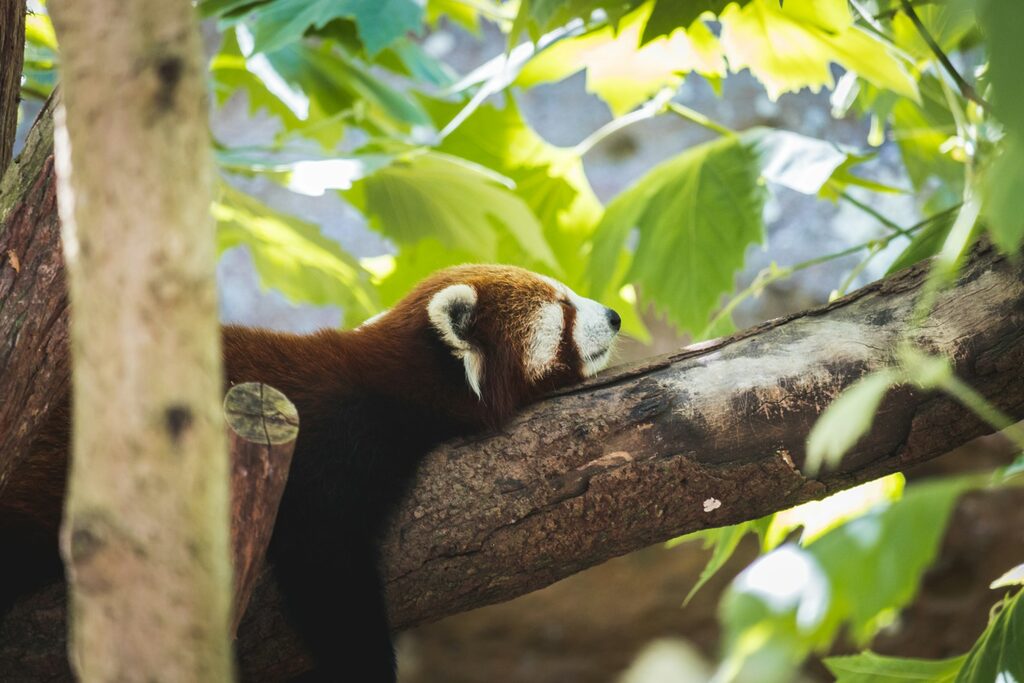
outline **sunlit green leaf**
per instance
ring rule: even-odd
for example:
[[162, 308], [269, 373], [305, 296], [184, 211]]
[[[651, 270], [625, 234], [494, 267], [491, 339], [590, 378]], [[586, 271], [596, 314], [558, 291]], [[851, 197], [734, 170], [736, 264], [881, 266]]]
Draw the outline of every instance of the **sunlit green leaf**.
[[263, 286], [278, 290], [291, 301], [321, 305], [338, 305], [345, 309], [347, 318], [363, 319], [379, 310], [375, 294], [369, 284], [369, 276], [350, 255], [344, 252], [336, 242], [323, 236], [315, 225], [269, 208], [254, 198], [222, 183], [219, 197], [211, 210], [218, 223], [217, 242], [220, 251], [239, 245], [248, 247]]
[[[426, 21], [432, 26], [436, 26], [439, 21], [445, 17], [456, 23], [465, 29], [475, 34], [479, 34], [480, 22], [480, 13], [473, 4], [456, 0], [426, 0]], [[480, 0], [479, 4], [487, 7], [496, 14], [501, 14], [501, 7], [496, 3], [489, 0]]]
[[413, 152], [354, 184], [344, 196], [369, 217], [372, 227], [402, 244], [412, 244], [428, 237], [435, 237], [447, 246], [476, 254], [478, 259], [496, 260], [500, 235], [507, 234], [531, 257], [557, 269], [557, 262], [543, 235], [543, 229], [527, 204], [510, 190], [511, 181], [482, 167], [453, 156], [434, 152]]
[[515, 41], [525, 28], [535, 40], [539, 35], [574, 20], [589, 21], [596, 12], [606, 18], [611, 25], [616, 26], [621, 18], [642, 4], [644, 0], [520, 0], [520, 9], [515, 21], [516, 25], [509, 36]]
[[742, 267], [747, 246], [764, 241], [762, 214], [764, 190], [759, 178], [758, 155], [751, 145], [739, 136], [727, 136], [715, 141], [694, 147], [652, 169], [610, 203], [597, 229], [589, 274], [595, 293], [620, 283], [613, 280], [615, 262], [632, 229], [640, 232], [631, 269], [625, 279], [638, 285], [645, 298], [660, 307], [674, 323], [687, 330], [701, 330], [723, 294], [732, 288], [734, 275]]
[[775, 98], [786, 92], [796, 92], [806, 87], [816, 92], [823, 86], [832, 87], [834, 83], [830, 64], [836, 63], [876, 85], [913, 99], [918, 98], [915, 80], [886, 43], [852, 23], [846, 0], [787, 0], [781, 5], [774, 0], [754, 0], [743, 8], [731, 4], [721, 13], [722, 33], [721, 39], [731, 70], [738, 71], [746, 67], [763, 83], [770, 97]]
[[852, 448], [869, 429], [883, 397], [900, 378], [894, 370], [879, 370], [863, 377], [848, 387], [828, 406], [815, 423], [808, 437], [805, 469], [812, 473], [817, 472], [823, 464], [834, 465]]
[[[900, 501], [880, 504], [867, 513], [825, 534], [805, 548], [788, 543], [754, 561], [730, 586], [720, 606], [725, 633], [726, 653], [723, 670], [755, 675], [754, 680], [768, 682], [793, 680], [795, 670], [809, 653], [829, 647], [840, 633], [847, 633], [855, 642], [863, 643], [894, 619], [898, 610], [913, 600], [923, 573], [934, 560], [955, 502], [962, 492], [981, 483], [979, 478], [964, 477], [923, 483], [908, 487]], [[764, 666], [765, 652], [773, 658], [770, 676]]]
[[763, 537], [762, 550], [769, 551], [779, 546], [793, 530], [802, 529], [800, 543], [806, 546], [830, 531], [860, 516], [880, 504], [897, 500], [902, 496], [905, 480], [903, 474], [895, 473], [837, 493], [820, 500], [808, 502], [774, 514]]
[[29, 12], [25, 18], [25, 38], [26, 42], [47, 48], [52, 51], [57, 51], [57, 42], [55, 32], [51, 20], [47, 14], [38, 12]]
[[424, 15], [423, 3], [416, 0], [272, 0], [259, 6], [247, 16], [246, 21], [252, 28], [255, 40], [255, 50], [259, 52], [270, 52], [300, 40], [310, 27], [322, 28], [335, 19], [348, 18], [355, 21], [361, 39], [368, 53], [374, 55], [408, 32], [420, 30]]
[[857, 655], [833, 657], [824, 660], [825, 665], [836, 678], [836, 683], [953, 683], [964, 661], [964, 657], [940, 660], [913, 659], [883, 656], [870, 652], [864, 652]]
[[892, 135], [899, 146], [906, 169], [916, 189], [920, 192], [934, 192], [937, 196], [941, 206], [948, 206], [962, 198], [965, 168], [964, 159], [955, 159], [946, 151], [946, 142], [957, 133], [955, 122], [937, 78], [932, 75], [925, 75], [920, 81], [921, 103], [916, 103], [906, 98], [898, 98], [890, 103], [886, 116], [891, 110]]
[[562, 79], [584, 68], [587, 72], [587, 90], [601, 97], [609, 106], [615, 116], [626, 113], [665, 87], [675, 88], [681, 83], [683, 75], [691, 71], [717, 76], [725, 75], [725, 64], [718, 42], [702, 22], [696, 22], [689, 32], [681, 29], [668, 36], [651, 41], [639, 48], [640, 38], [651, 8], [646, 5], [621, 21], [617, 29], [609, 27], [574, 38], [562, 40], [530, 61], [521, 72], [516, 82], [525, 87]]
[[426, 125], [429, 119], [415, 100], [389, 86], [381, 79], [374, 77], [356, 60], [345, 55], [326, 42], [317, 48], [301, 44], [292, 44], [267, 55], [268, 61], [282, 78], [301, 92], [309, 101], [308, 120], [301, 132], [304, 136], [316, 139], [327, 149], [334, 149], [344, 130], [342, 122], [346, 120], [355, 123], [376, 134], [400, 137], [413, 125]]
[[218, 104], [223, 105], [231, 96], [240, 91], [244, 91], [248, 98], [250, 114], [263, 110], [280, 120], [285, 129], [292, 130], [301, 127], [301, 121], [298, 116], [281, 98], [274, 94], [258, 76], [249, 70], [246, 61], [239, 48], [235, 35], [235, 31], [232, 29], [224, 32], [222, 48], [210, 61], [210, 71], [212, 82], [212, 91]]
[[687, 594], [683, 604], [688, 603], [692, 598], [724, 565], [734, 553], [740, 542], [748, 533], [762, 534], [767, 526], [770, 518], [766, 517], [759, 520], [755, 520], [719, 528], [710, 529], [686, 536], [669, 543], [669, 547], [679, 542], [698, 538], [702, 540], [704, 548], [713, 548], [712, 554], [702, 571], [697, 581]]
[[[973, 5], [974, 0], [947, 0], [933, 5], [922, 5], [915, 8], [915, 12], [926, 28], [929, 34], [941, 48], [947, 52], [952, 52], [966, 35], [977, 26]], [[920, 32], [909, 17], [903, 12], [899, 12], [892, 19], [892, 33], [895, 43], [904, 51], [920, 62], [928, 62], [936, 59], [934, 52], [921, 36]]]
[[1024, 656], [1022, 656], [1022, 645], [1024, 636], [1024, 591], [1018, 591], [1015, 595], [1004, 600], [997, 614], [969, 653], [956, 679], [956, 683], [1010, 683], [1024, 680]]
[[1014, 132], [1007, 136], [1000, 154], [986, 171], [985, 180], [982, 186], [985, 200], [985, 213], [989, 223], [989, 231], [995, 243], [1004, 251], [1012, 253], [1024, 242], [1024, 194], [1021, 190], [1024, 185], [1024, 132]]
[[[641, 44], [645, 44], [661, 36], [669, 35], [678, 28], [691, 26], [695, 22], [706, 12], [718, 14], [731, 0], [653, 0], [653, 9], [644, 29]], [[741, 6], [746, 4], [751, 0], [739, 0]]]

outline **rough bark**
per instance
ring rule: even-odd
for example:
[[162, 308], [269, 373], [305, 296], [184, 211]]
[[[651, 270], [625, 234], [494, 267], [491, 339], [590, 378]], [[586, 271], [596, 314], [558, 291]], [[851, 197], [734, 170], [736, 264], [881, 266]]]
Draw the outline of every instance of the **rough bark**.
[[[504, 432], [446, 445], [428, 457], [416, 486], [397, 518], [386, 546], [389, 597], [395, 625], [403, 627], [523, 594], [606, 559], [694, 530], [755, 518], [939, 456], [989, 429], [945, 397], [900, 387], [884, 401], [872, 430], [838, 466], [812, 479], [800, 474], [806, 436], [816, 417], [835, 395], [865, 372], [891, 362], [896, 343], [903, 337], [925, 270], [919, 265], [823, 308], [770, 322], [739, 334], [643, 364], [616, 370], [528, 409]], [[984, 245], [974, 252], [956, 287], [942, 294], [930, 319], [913, 335], [927, 349], [950, 354], [958, 374], [1001, 408], [1019, 419], [1024, 415], [1024, 261], [1013, 262]], [[248, 680], [275, 681], [302, 670], [305, 659], [279, 612], [272, 588], [266, 581], [258, 588], [237, 636], [240, 669]], [[24, 602], [0, 629], [0, 668], [13, 661], [40, 663], [40, 673], [61, 657], [60, 645], [45, 641], [46, 620], [60, 617], [60, 593], [53, 588]]]
[[293, 404], [280, 391], [259, 383], [245, 383], [231, 387], [224, 401], [224, 411], [228, 429], [230, 459], [232, 464], [231, 487], [231, 531], [235, 585], [232, 626], [232, 634], [236, 631], [260, 574], [276, 517], [278, 506], [286, 484], [299, 425], [298, 413]]
[[[400, 665], [405, 664], [403, 683], [518, 683], [527, 679], [532, 683], [604, 683], [615, 679], [654, 641], [668, 638], [694, 646], [706, 660], [708, 672], [685, 680], [708, 680], [721, 652], [718, 607], [722, 592], [757, 555], [758, 543], [752, 535], [682, 610], [679, 606], [700, 575], [711, 554], [695, 542], [667, 550], [659, 544], [598, 565], [545, 588], [502, 603], [463, 613], [402, 633], [399, 643]], [[871, 650], [899, 656], [942, 658], [963, 654], [974, 644], [985, 625], [993, 603], [1005, 595], [988, 585], [1008, 568], [1024, 562], [1024, 487], [1006, 487], [973, 492], [962, 498], [948, 526], [940, 554], [922, 580], [917, 597], [870, 645]], [[909, 480], [970, 472], [984, 472], [1009, 463], [1016, 453], [999, 437], [983, 437], [907, 473]], [[811, 665], [809, 673], [823, 673], [796, 679], [808, 683], [813, 680], [834, 681], [821, 665]], [[858, 652], [851, 643], [841, 643], [832, 654]]]
[[4, 172], [11, 161], [18, 120], [18, 104], [20, 100], [20, 90], [24, 51], [25, 33], [25, 17], [26, 5], [25, 0], [0, 0], [0, 65], [4, 65], [0, 72], [0, 177]]
[[48, 5], [61, 47], [62, 106], [55, 111], [55, 158], [64, 251], [72, 307], [73, 435], [69, 488], [61, 545], [71, 589], [70, 660], [83, 681], [231, 680], [228, 462], [220, 406], [222, 377], [214, 275], [216, 259], [211, 216], [212, 174], [207, 125], [206, 77], [195, 9], [187, 1], [52, 0]]
[[52, 148], [54, 98], [41, 111], [20, 157], [7, 171], [0, 182], [0, 370], [0, 475], [0, 497], [6, 487], [10, 473], [19, 466], [37, 429], [57, 399], [67, 394], [68, 358], [67, 301], [64, 268], [59, 233]]

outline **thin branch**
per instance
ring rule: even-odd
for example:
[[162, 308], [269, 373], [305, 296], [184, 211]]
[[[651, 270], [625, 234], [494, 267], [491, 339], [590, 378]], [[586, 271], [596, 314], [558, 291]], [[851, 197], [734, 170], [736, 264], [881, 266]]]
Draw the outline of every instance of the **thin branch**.
[[722, 124], [691, 108], [676, 102], [673, 102], [668, 105], [669, 110], [681, 117], [705, 127], [721, 135], [726, 136], [735, 134], [735, 131]]
[[874, 218], [880, 223], [890, 230], [905, 237], [909, 238], [913, 236], [909, 231], [882, 214], [873, 207], [855, 198], [847, 192], [840, 193], [841, 198], [870, 216]]
[[632, 112], [614, 119], [596, 130], [575, 146], [573, 150], [577, 156], [585, 155], [606, 138], [618, 131], [635, 123], [653, 118], [665, 112], [669, 101], [674, 93], [673, 89], [665, 88], [639, 108]]
[[949, 58], [932, 36], [917, 14], [913, 6], [909, 0], [901, 0], [902, 9], [911, 20], [919, 34], [956, 84], [964, 97], [985, 109], [990, 109], [990, 105], [976, 92], [975, 88], [962, 77]]

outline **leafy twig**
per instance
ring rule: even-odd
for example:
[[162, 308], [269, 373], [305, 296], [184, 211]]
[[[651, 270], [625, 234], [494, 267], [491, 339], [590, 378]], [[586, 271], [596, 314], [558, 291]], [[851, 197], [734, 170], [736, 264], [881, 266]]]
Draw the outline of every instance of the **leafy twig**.
[[842, 192], [839, 197], [846, 201], [872, 217], [887, 228], [896, 233], [909, 238], [911, 235], [908, 231], [890, 219], [885, 216], [869, 205], [862, 202], [851, 195], [847, 192]]
[[669, 110], [685, 119], [692, 121], [724, 136], [734, 135], [735, 131], [711, 119], [705, 115], [684, 105], [672, 101], [668, 106]]
[[[757, 295], [768, 285], [791, 276], [797, 272], [859, 252], [865, 249], [884, 249], [892, 240], [902, 235], [895, 232], [883, 238], [870, 240], [833, 253], [820, 256], [786, 267], [773, 266], [758, 273], [751, 284], [731, 298], [727, 304], [718, 312], [697, 337], [703, 339], [737, 308], [739, 304], [751, 296]], [[908, 235], [912, 235], [937, 220], [959, 210], [961, 205], [957, 204], [924, 219], [904, 230]]]
[[599, 143], [614, 133], [632, 124], [655, 117], [665, 112], [669, 101], [675, 92], [671, 89], [667, 88], [661, 91], [653, 98], [631, 113], [616, 118], [597, 129], [574, 147], [574, 152], [579, 156], [583, 156]]
[[944, 68], [957, 85], [962, 95], [967, 99], [986, 109], [990, 109], [990, 105], [979, 95], [971, 84], [967, 82], [957, 70], [948, 57], [932, 36], [917, 14], [913, 6], [909, 0], [901, 0], [901, 7], [913, 24], [921, 37]]

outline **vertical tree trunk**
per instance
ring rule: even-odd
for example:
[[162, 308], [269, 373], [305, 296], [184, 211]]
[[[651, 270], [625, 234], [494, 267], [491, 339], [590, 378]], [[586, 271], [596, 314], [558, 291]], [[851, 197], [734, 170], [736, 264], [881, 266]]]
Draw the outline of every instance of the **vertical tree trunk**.
[[210, 214], [211, 180], [204, 71], [197, 20], [189, 0], [51, 0], [49, 7], [61, 45], [63, 105], [55, 114], [55, 148], [60, 213], [72, 311], [73, 417], [74, 432], [70, 487], [61, 542], [71, 586], [70, 658], [81, 681], [230, 681], [229, 611], [232, 591], [229, 546], [228, 466], [219, 400], [222, 378], [214, 284], [215, 252]]
[[25, 33], [25, 0], [0, 0], [0, 79], [0, 176], [2, 176], [11, 160], [17, 125], [21, 78], [23, 64]]

